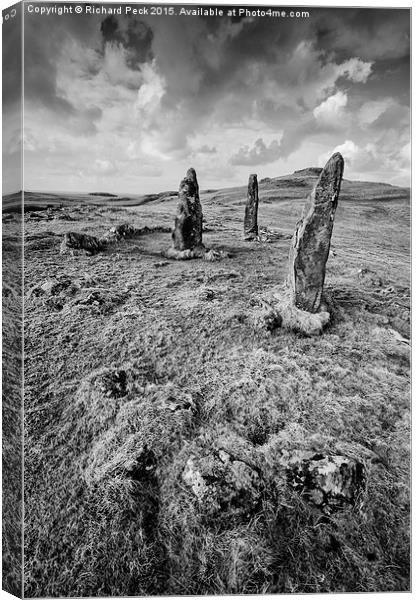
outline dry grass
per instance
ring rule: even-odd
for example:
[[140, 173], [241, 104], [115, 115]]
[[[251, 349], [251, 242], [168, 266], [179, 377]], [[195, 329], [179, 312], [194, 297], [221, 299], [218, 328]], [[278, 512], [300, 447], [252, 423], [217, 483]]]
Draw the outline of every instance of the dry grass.
[[[30, 236], [26, 254], [26, 573], [26, 594], [35, 597], [109, 595], [388, 591], [409, 590], [409, 347], [409, 205], [405, 194], [390, 199], [386, 187], [347, 186], [351, 198], [342, 198], [336, 217], [332, 254], [328, 264], [327, 289], [333, 319], [322, 336], [311, 338], [279, 328], [274, 334], [253, 327], [254, 298], [285, 280], [290, 235], [301, 211], [302, 199], [313, 180], [299, 178], [260, 184], [259, 224], [282, 233], [269, 244], [242, 241], [243, 215], [238, 190], [202, 193], [205, 222], [204, 244], [229, 255], [219, 262], [166, 260], [161, 256], [171, 242], [168, 233], [151, 231], [99, 255], [70, 257], [59, 255], [59, 234], [72, 230], [99, 235], [115, 224], [127, 221], [137, 227], [173, 224], [175, 199], [124, 209], [72, 207], [56, 213], [56, 219], [26, 221], [26, 233]], [[299, 450], [339, 453], [360, 459], [366, 467], [366, 486], [359, 503], [326, 517], [291, 490], [285, 478], [284, 459]], [[193, 468], [204, 472], [209, 502], [192, 491]], [[385, 199], [359, 201], [360, 190], [385, 195]], [[50, 243], [40, 244], [42, 233]]]
[[21, 507], [22, 503], [22, 393], [21, 389], [22, 375], [22, 328], [21, 324], [22, 304], [22, 279], [21, 240], [22, 226], [20, 218], [16, 218], [3, 224], [2, 248], [3, 252], [2, 271], [3, 292], [2, 299], [2, 341], [3, 345], [2, 368], [2, 426], [3, 430], [2, 447], [2, 494], [3, 498], [2, 519], [2, 539], [3, 589], [15, 595], [21, 595], [22, 587], [22, 549], [21, 545], [22, 515]]

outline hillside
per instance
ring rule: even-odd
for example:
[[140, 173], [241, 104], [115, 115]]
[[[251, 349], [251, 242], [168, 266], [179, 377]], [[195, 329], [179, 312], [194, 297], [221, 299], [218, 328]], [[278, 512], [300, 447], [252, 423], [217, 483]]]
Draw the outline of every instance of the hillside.
[[[177, 199], [177, 191], [165, 191], [153, 194], [114, 195], [103, 192], [77, 193], [68, 194], [64, 193], [46, 193], [25, 191], [25, 212], [52, 209], [59, 207], [72, 206], [79, 203], [95, 206], [139, 206], [150, 203], [164, 202]], [[299, 199], [304, 193], [308, 193], [314, 184], [321, 170], [317, 168], [307, 168], [282, 177], [261, 179], [259, 183], [260, 202], [267, 202], [282, 201], [288, 199]], [[351, 199], [356, 201], [397, 200], [409, 201], [410, 195], [409, 189], [376, 182], [358, 182], [345, 180], [341, 196], [341, 200]], [[214, 190], [200, 190], [200, 196], [209, 202], [221, 202], [230, 203], [234, 200], [240, 204], [245, 202], [246, 192], [246, 186]], [[3, 213], [11, 213], [19, 210], [20, 193], [3, 196]]]
[[[26, 489], [26, 547], [28, 597], [150, 595], [401, 591], [409, 589], [409, 441], [410, 208], [409, 191], [384, 184], [343, 181], [325, 287], [332, 306], [332, 323], [321, 337], [308, 338], [279, 329], [273, 335], [253, 325], [259, 295], [285, 280], [289, 240], [317, 175], [306, 172], [260, 181], [259, 223], [266, 241], [253, 243], [241, 241], [246, 187], [202, 192], [205, 244], [229, 254], [222, 261], [169, 261], [161, 254], [170, 246], [170, 234], [154, 229], [173, 225], [177, 200], [172, 192], [126, 199], [93, 196], [31, 195], [25, 219]], [[324, 511], [302, 494], [291, 478], [291, 456], [347, 456], [363, 464], [361, 491], [356, 501]], [[98, 255], [59, 255], [59, 245], [64, 232], [75, 231], [98, 235], [122, 221], [149, 230]], [[5, 214], [6, 224], [17, 217]]]

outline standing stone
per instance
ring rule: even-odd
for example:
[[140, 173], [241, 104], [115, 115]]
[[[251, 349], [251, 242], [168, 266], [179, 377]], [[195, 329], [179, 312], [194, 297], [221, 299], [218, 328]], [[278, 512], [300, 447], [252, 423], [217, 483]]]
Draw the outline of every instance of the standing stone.
[[202, 209], [199, 197], [199, 188], [195, 170], [191, 167], [187, 172], [186, 176], [181, 182], [179, 190], [179, 201], [174, 229], [172, 236], [174, 249], [178, 251], [191, 250], [203, 247], [202, 240], [202, 222], [203, 220]]
[[199, 197], [199, 187], [197, 179], [196, 172], [194, 168], [189, 168], [187, 172], [186, 177], [192, 180], [193, 181], [197, 192], [197, 196]]
[[257, 221], [258, 205], [258, 188], [257, 175], [252, 173], [249, 177], [247, 197], [247, 201], [245, 210], [244, 227], [244, 240], [249, 241], [256, 239], [258, 235], [258, 225]]
[[326, 265], [329, 253], [334, 219], [344, 168], [344, 160], [340, 153], [335, 153], [329, 160], [320, 175], [314, 189], [310, 195], [301, 219], [297, 224], [291, 245], [289, 263], [289, 274], [288, 281], [295, 305], [299, 309], [313, 313], [317, 313], [321, 308]]

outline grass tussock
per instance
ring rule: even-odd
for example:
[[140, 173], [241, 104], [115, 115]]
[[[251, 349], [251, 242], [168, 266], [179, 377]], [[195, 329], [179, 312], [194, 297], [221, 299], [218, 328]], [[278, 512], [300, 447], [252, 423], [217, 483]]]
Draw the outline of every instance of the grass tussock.
[[[224, 248], [224, 261], [160, 261], [170, 235], [156, 229], [175, 200], [126, 211], [101, 210], [91, 221], [103, 231], [130, 218], [134, 227], [149, 227], [149, 233], [117, 243], [117, 248], [94, 256], [61, 257], [56, 247], [38, 245], [27, 255], [25, 351], [27, 358], [25, 466], [26, 492], [26, 594], [33, 597], [84, 596], [401, 591], [409, 589], [409, 297], [404, 215], [394, 212], [400, 247], [384, 234], [385, 216], [353, 203], [340, 212], [340, 225], [334, 232], [334, 255], [329, 259], [326, 283], [332, 318], [322, 336], [307, 337], [281, 327], [272, 334], [253, 325], [254, 295], [266, 293], [285, 279], [289, 242], [281, 237], [268, 244], [246, 244], [241, 238], [241, 221], [233, 206], [216, 200], [206, 202], [207, 245]], [[344, 456], [363, 465], [364, 475], [359, 494], [333, 511], [324, 512], [289, 483], [287, 465], [303, 455]], [[262, 207], [262, 217], [281, 229], [296, 221], [294, 207], [283, 203], [278, 214], [273, 204]], [[367, 266], [374, 245], [382, 244], [371, 265], [376, 277], [357, 277], [358, 269]], [[42, 221], [27, 220], [28, 233], [41, 233]], [[62, 234], [68, 225], [64, 219], [54, 221], [55, 233]], [[357, 221], [369, 223], [362, 238], [356, 226]]]

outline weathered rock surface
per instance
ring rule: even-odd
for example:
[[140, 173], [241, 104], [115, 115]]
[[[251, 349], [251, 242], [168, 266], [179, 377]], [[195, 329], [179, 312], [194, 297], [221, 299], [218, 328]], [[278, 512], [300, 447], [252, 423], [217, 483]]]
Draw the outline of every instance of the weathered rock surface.
[[99, 238], [90, 235], [73, 232], [66, 233], [60, 247], [61, 255], [69, 251], [73, 254], [73, 250], [83, 250], [91, 254], [106, 250], [110, 246], [124, 240], [152, 232], [165, 232], [171, 230], [163, 226], [136, 228], [128, 223], [123, 223], [114, 226], [107, 231]]
[[199, 188], [195, 169], [191, 168], [187, 172], [186, 176], [181, 182], [179, 190], [179, 201], [175, 223], [174, 230], [172, 234], [173, 246], [173, 250], [181, 252], [189, 250], [192, 251], [203, 247], [202, 239], [203, 221], [202, 209], [199, 197]]
[[330, 319], [330, 313], [323, 308], [315, 314], [299, 308], [294, 304], [293, 295], [287, 284], [273, 289], [253, 300], [262, 307], [254, 312], [254, 323], [256, 327], [272, 332], [276, 329], [281, 327], [288, 330], [297, 332], [309, 336], [320, 335]]
[[289, 240], [293, 238], [292, 234], [267, 227], [260, 227], [258, 238], [260, 242], [268, 243], [272, 243], [281, 240]]
[[248, 183], [247, 200], [245, 209], [244, 228], [244, 240], [249, 241], [256, 240], [258, 236], [258, 224], [257, 219], [259, 198], [258, 197], [258, 183], [256, 174], [250, 174]]
[[102, 392], [106, 396], [115, 398], [124, 397], [127, 393], [127, 372], [123, 369], [112, 369], [106, 368], [101, 370], [97, 376], [93, 381], [94, 386]]
[[186, 463], [182, 476], [184, 483], [189, 487], [199, 504], [203, 506], [208, 515], [215, 516], [220, 520], [224, 514], [228, 520], [246, 518], [258, 510], [265, 484], [261, 470], [251, 454], [251, 450], [233, 440], [225, 441], [218, 440], [211, 448], [206, 448], [200, 455], [191, 456]]
[[82, 250], [86, 251], [91, 254], [94, 254], [98, 252], [103, 248], [98, 238], [94, 236], [89, 235], [75, 232], [67, 232], [64, 236], [60, 249], [61, 254], [65, 254], [69, 250], [72, 254], [74, 250]]
[[365, 474], [364, 465], [359, 461], [340, 455], [305, 454], [304, 456], [295, 456], [286, 467], [287, 482], [294, 490], [298, 492], [307, 500], [328, 514], [344, 508], [348, 504], [353, 505], [358, 498], [364, 486]]
[[322, 297], [326, 266], [329, 253], [334, 219], [344, 168], [344, 160], [340, 153], [335, 153], [328, 161], [319, 177], [315, 187], [309, 198], [301, 219], [298, 223], [293, 238], [290, 251], [288, 283], [292, 293], [295, 306], [300, 309], [312, 313], [319, 312], [322, 302]]
[[102, 248], [103, 248], [114, 243], [116, 243], [123, 239], [134, 237], [138, 233], [135, 227], [127, 223], [123, 223], [113, 227], [107, 232], [99, 239]]

